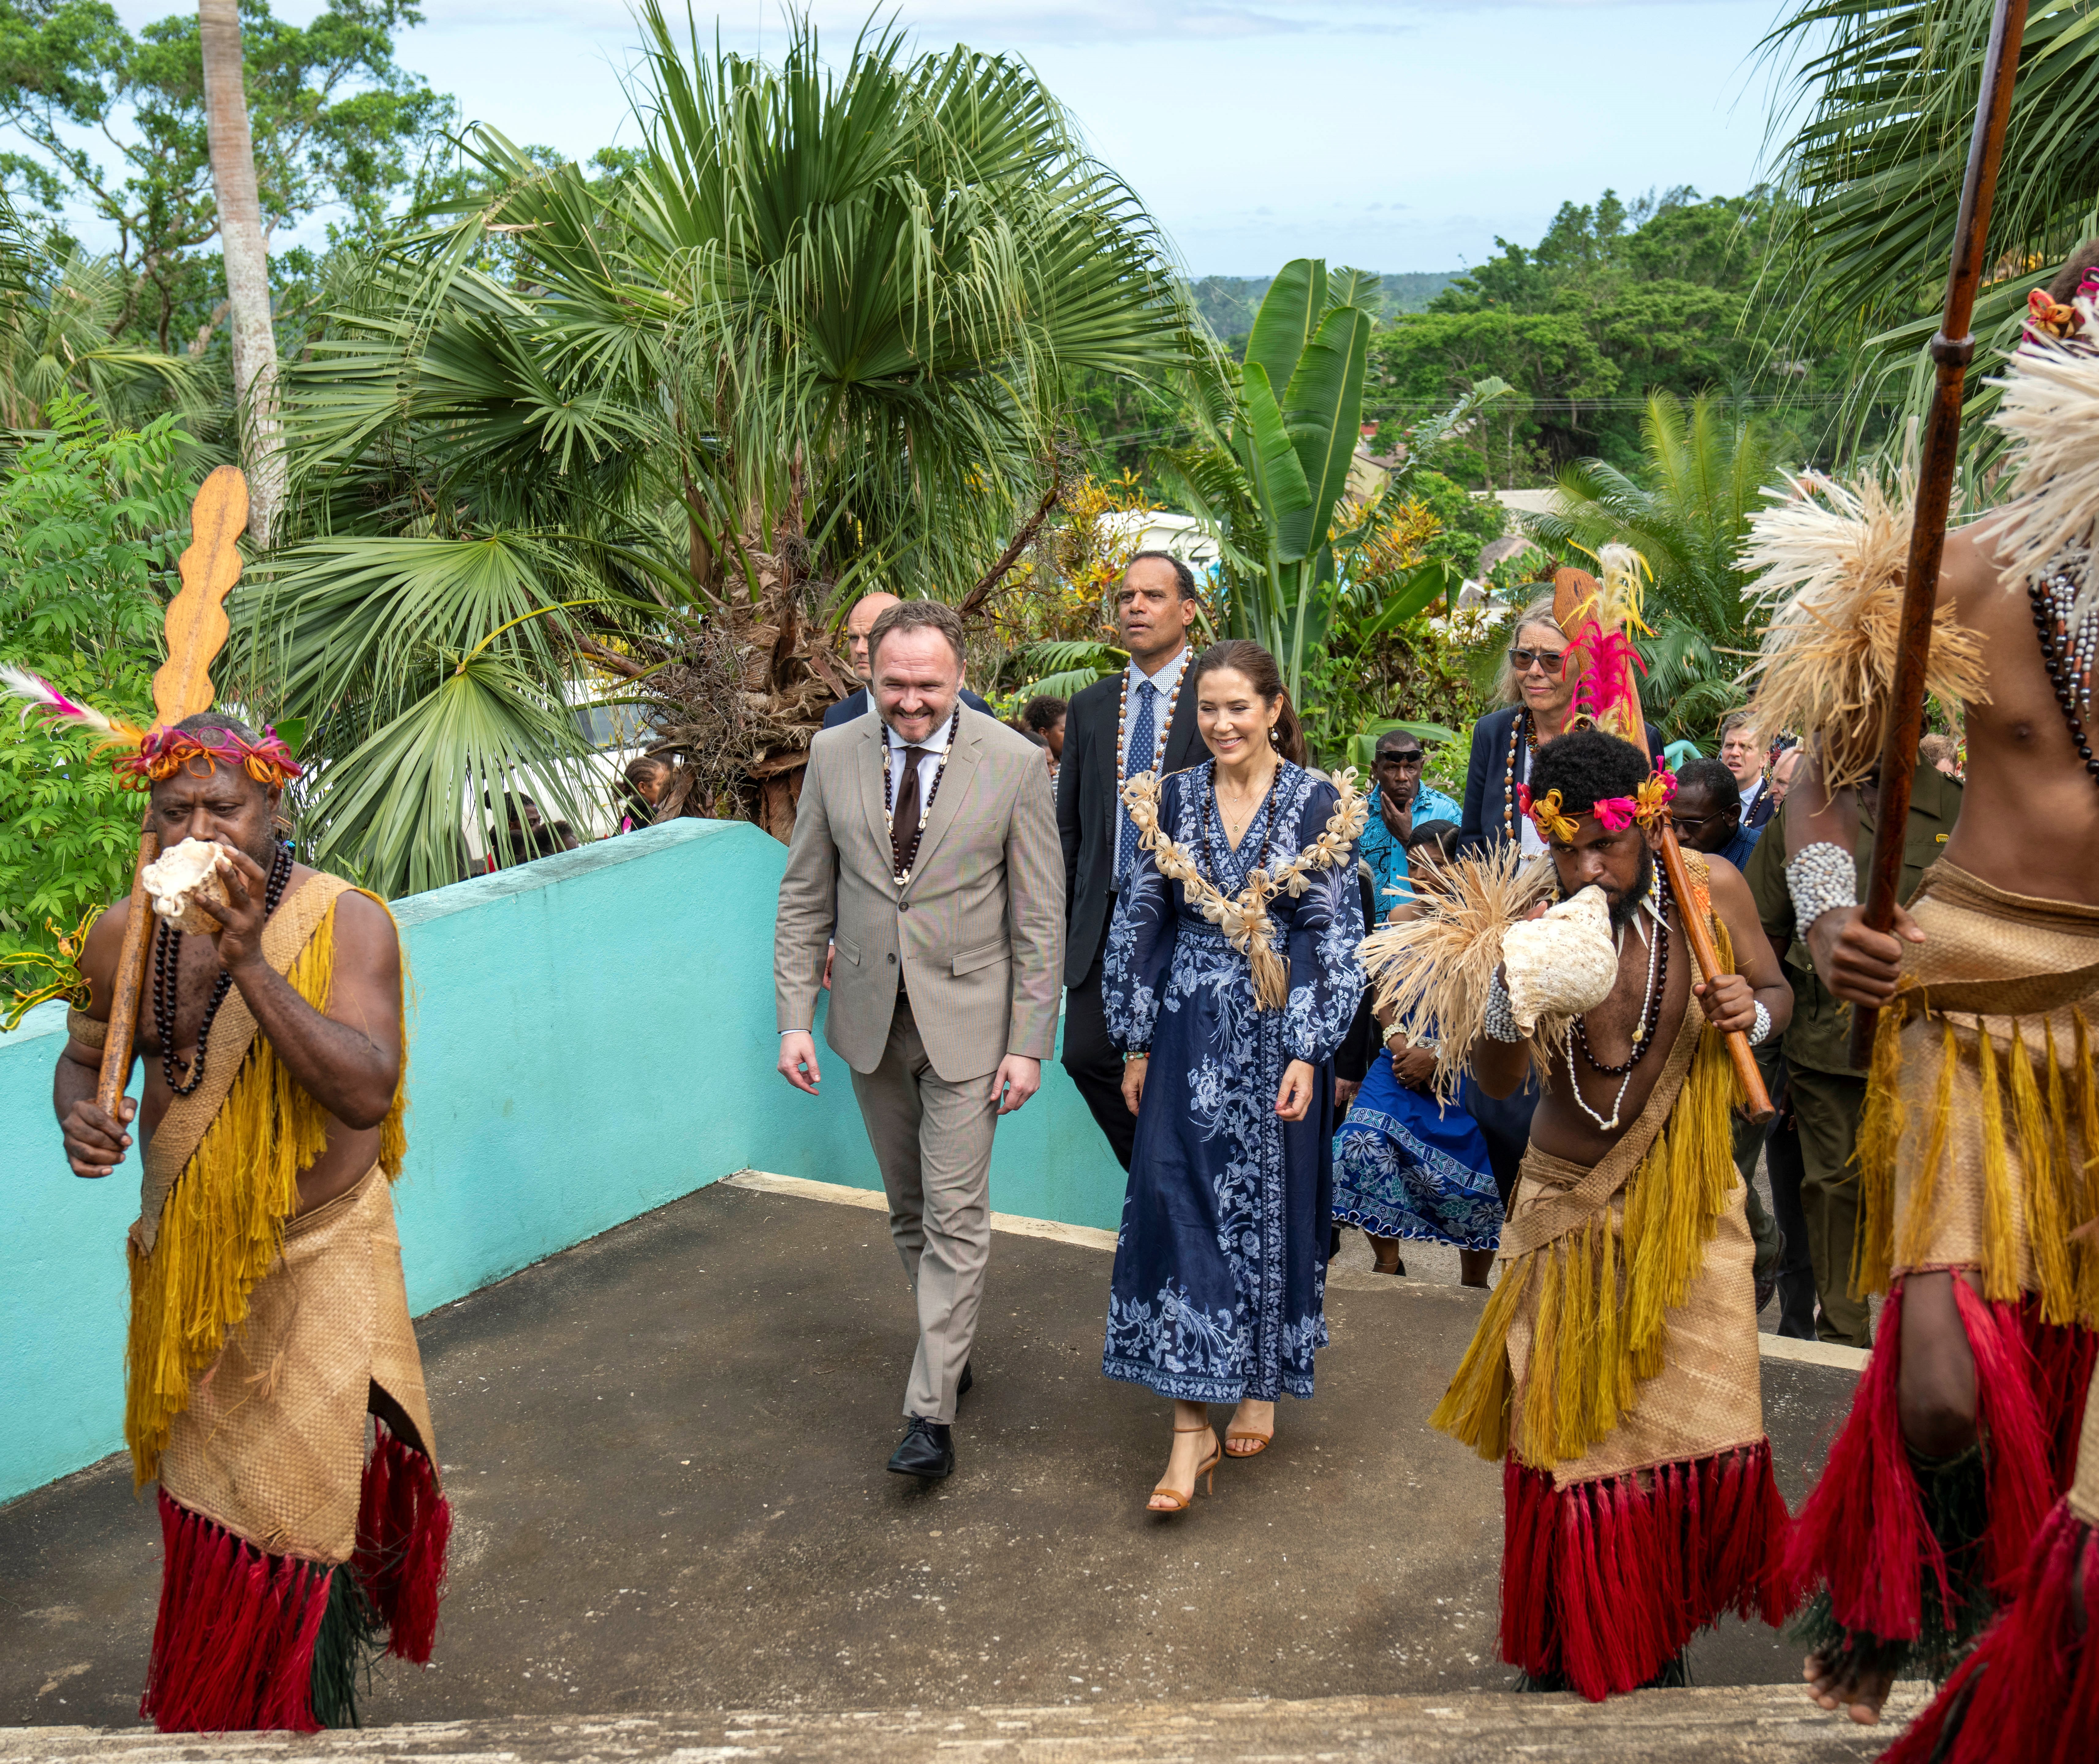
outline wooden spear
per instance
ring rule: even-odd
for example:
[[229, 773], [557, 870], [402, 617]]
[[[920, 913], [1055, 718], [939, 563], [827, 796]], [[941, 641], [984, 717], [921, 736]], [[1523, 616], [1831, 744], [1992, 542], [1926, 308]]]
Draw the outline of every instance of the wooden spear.
[[[1984, 267], [1988, 223], [2027, 11], [2027, 0], [1996, 0], [1965, 170], [1941, 325], [1928, 346], [1936, 368], [1936, 385], [1925, 432], [1894, 672], [1878, 771], [1877, 803], [1863, 922], [1883, 935], [1891, 930], [1897, 909], [1916, 750], [1921, 733], [1927, 666], [1952, 490], [1955, 480], [1966, 370], [1975, 350], [1970, 325], [1976, 293]], [[1869, 1064], [1878, 1011], [1855, 1006], [1850, 1061], [1859, 1068]]]
[[[222, 602], [240, 574], [241, 564], [235, 543], [247, 523], [249, 499], [244, 476], [235, 467], [220, 467], [208, 476], [192, 504], [192, 543], [178, 561], [183, 587], [169, 603], [165, 624], [169, 658], [153, 677], [156, 726], [167, 726], [211, 707], [215, 689], [209, 671], [231, 631]], [[97, 1105], [113, 1117], [126, 1088], [133, 1058], [142, 991], [153, 923], [142, 878], [144, 868], [158, 856], [158, 841], [149, 816], [141, 837], [96, 1093]]]
[[[1663, 822], [1661, 856], [1665, 870], [1677, 901], [1685, 936], [1703, 981], [1709, 985], [1723, 970], [1700, 914], [1685, 909], [1693, 897], [1688, 874], [1672, 823]], [[1727, 1032], [1725, 1041], [1734, 1069], [1745, 1093], [1744, 1111], [1751, 1124], [1762, 1125], [1776, 1115], [1746, 1035], [1739, 1030]], [[1696, 1010], [1702, 1008], [1694, 998], [1686, 1008]]]

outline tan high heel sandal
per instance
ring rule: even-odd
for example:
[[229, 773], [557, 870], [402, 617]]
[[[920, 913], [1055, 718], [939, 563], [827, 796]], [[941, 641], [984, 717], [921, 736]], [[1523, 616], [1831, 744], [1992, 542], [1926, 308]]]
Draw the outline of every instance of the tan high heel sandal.
[[[1214, 1471], [1223, 1456], [1221, 1445], [1217, 1444], [1214, 1428], [1208, 1423], [1195, 1429], [1173, 1429], [1176, 1435], [1210, 1432], [1214, 1445], [1212, 1453], [1195, 1468], [1190, 1493], [1185, 1495], [1163, 1482], [1155, 1487], [1147, 1500], [1146, 1511], [1162, 1515], [1169, 1515], [1186, 1511], [1193, 1502], [1193, 1483], [1207, 1476], [1209, 1480], [1208, 1492], [1214, 1495]], [[1161, 1495], [1165, 1495], [1177, 1503], [1170, 1507], [1151, 1507], [1150, 1502]]]
[[1225, 1437], [1225, 1449], [1227, 1454], [1237, 1459], [1250, 1458], [1266, 1449], [1275, 1435], [1272, 1419], [1270, 1427], [1265, 1433], [1245, 1427], [1234, 1428], [1228, 1425]]

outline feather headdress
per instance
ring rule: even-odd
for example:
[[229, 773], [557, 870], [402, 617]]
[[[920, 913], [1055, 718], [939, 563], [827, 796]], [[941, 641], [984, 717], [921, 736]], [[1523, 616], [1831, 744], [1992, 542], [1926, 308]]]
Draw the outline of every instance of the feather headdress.
[[[1454, 1100], [1468, 1054], [1482, 1031], [1491, 981], [1501, 962], [1503, 934], [1555, 886], [1555, 871], [1549, 859], [1525, 860], [1513, 842], [1490, 856], [1463, 859], [1441, 868], [1441, 888], [1417, 890], [1413, 917], [1380, 926], [1362, 939], [1359, 954], [1375, 988], [1375, 1004], [1380, 1012], [1389, 1010], [1410, 1040], [1438, 1047], [1432, 1090], [1441, 1102]], [[1539, 1033], [1547, 1041], [1567, 1030], [1564, 1019], [1556, 1025], [1541, 1021]]]
[[2066, 561], [2078, 570], [2081, 586], [2070, 617], [2074, 623], [2099, 599], [2099, 576], [2088, 567], [2095, 522], [2099, 521], [2099, 326], [2088, 295], [2072, 302], [2075, 318], [2068, 334], [2059, 338], [2031, 327], [1997, 385], [2001, 394], [1993, 422], [2012, 438], [2013, 477], [2010, 499], [1996, 530], [1996, 552], [2004, 562], [2000, 580], [2008, 591], [2023, 592], [2029, 579]]
[[162, 724], [147, 732], [111, 718], [64, 693], [37, 675], [11, 664], [0, 663], [0, 688], [25, 701], [22, 715], [40, 713], [51, 723], [71, 723], [97, 736], [97, 748], [121, 749], [114, 762], [120, 783], [128, 788], [143, 789], [199, 761], [243, 769], [259, 783], [278, 785], [302, 776], [302, 770], [285, 741], [270, 727], [251, 740], [231, 729], [214, 728], [194, 732]]
[[24, 700], [22, 717], [39, 712], [53, 722], [71, 722], [99, 737], [97, 746], [116, 746], [135, 748], [143, 741], [144, 732], [131, 725], [112, 719], [91, 706], [68, 697], [34, 673], [11, 664], [0, 663], [0, 684], [8, 694]]
[[1648, 572], [1644, 558], [1632, 547], [1615, 543], [1604, 547], [1597, 556], [1604, 572], [1600, 583], [1577, 570], [1565, 573], [1586, 586], [1586, 592], [1557, 620], [1583, 662], [1574, 707], [1599, 729], [1644, 746], [1644, 731], [1638, 680], [1645, 670], [1630, 634], [1652, 635], [1643, 616], [1643, 576]]
[[[1890, 702], [1913, 511], [1914, 482], [1905, 471], [1891, 494], [1870, 476], [1845, 484], [1815, 474], [1802, 474], [1753, 517], [1742, 565], [1758, 574], [1745, 596], [1769, 619], [1760, 654], [1743, 676], [1755, 685], [1754, 715], [1762, 729], [1792, 729], [1819, 749], [1824, 778], [1833, 790], [1855, 785], [1872, 772], [1881, 753], [1886, 708]], [[1988, 702], [1980, 638], [1942, 606], [1935, 614], [1925, 683], [1930, 692], [1947, 700]]]

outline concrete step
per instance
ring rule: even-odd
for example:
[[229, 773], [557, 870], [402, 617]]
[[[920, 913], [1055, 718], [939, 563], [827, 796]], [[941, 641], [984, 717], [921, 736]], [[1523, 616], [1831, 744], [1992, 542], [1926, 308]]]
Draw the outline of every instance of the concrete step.
[[[1873, 1758], [1899, 1728], [1866, 1728], [1815, 1710], [1793, 1687], [1760, 1686], [1647, 1691], [1594, 1706], [1569, 1696], [1488, 1692], [1440, 1697], [1362, 1697], [1037, 1708], [1024, 1707], [529, 1718], [398, 1725], [321, 1735], [159, 1735], [148, 1731], [54, 1727], [0, 1728], [0, 1764], [168, 1764], [329, 1758], [513, 1764], [718, 1763], [737, 1758], [838, 1761], [838, 1764], [911, 1764], [937, 1756], [945, 1764], [996, 1759], [1002, 1764], [1190, 1764], [1292, 1758], [1392, 1760], [1413, 1764], [1523, 1759], [1525, 1764], [1827, 1764]], [[1902, 1685], [1889, 1706], [1890, 1721], [1905, 1720], [1922, 1704], [1925, 1686]]]

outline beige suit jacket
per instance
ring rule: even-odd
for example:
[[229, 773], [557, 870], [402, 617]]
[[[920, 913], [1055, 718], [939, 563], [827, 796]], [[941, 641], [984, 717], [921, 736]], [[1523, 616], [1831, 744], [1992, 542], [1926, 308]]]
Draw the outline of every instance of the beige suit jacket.
[[873, 1072], [883, 1058], [901, 980], [932, 1068], [950, 1083], [990, 1074], [1008, 1053], [1046, 1061], [1055, 1055], [1065, 926], [1064, 873], [1051, 788], [1041, 750], [992, 718], [966, 707], [907, 884], [895, 882], [883, 790], [885, 727], [874, 712], [818, 734], [812, 744], [775, 925], [777, 1024], [781, 1031], [812, 1027], [828, 941], [837, 943], [825, 1040], [856, 1072]]

